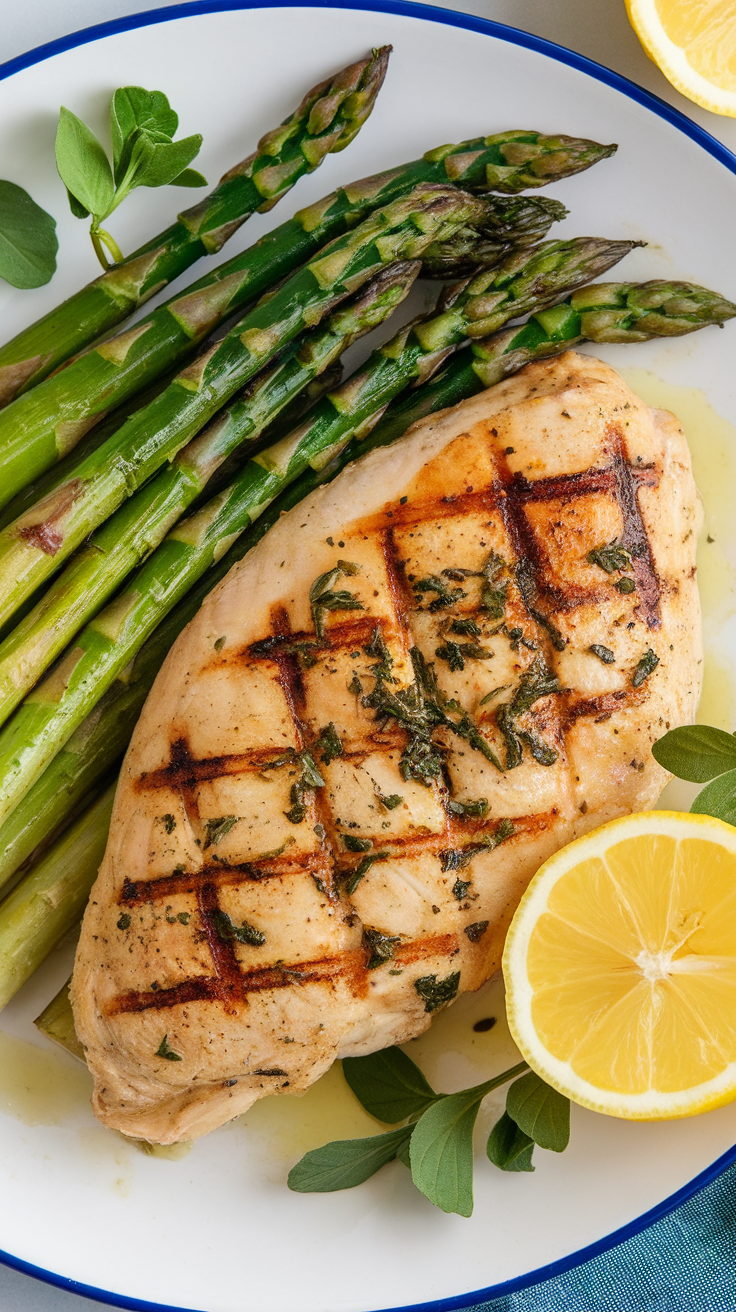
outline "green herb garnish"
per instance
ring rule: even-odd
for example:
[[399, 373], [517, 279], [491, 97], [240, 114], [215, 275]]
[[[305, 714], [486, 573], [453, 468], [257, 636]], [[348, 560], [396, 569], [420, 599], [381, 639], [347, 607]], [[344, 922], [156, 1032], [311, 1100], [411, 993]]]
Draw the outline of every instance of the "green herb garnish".
[[131, 916], [127, 913], [122, 913], [117, 922], [117, 928], [123, 931], [128, 929], [131, 923]]
[[224, 910], [217, 908], [209, 912], [209, 918], [220, 938], [225, 942], [234, 941], [246, 945], [256, 947], [262, 946], [266, 941], [266, 935], [251, 924], [244, 920], [240, 926], [236, 925]]
[[212, 845], [218, 845], [222, 839], [228, 835], [242, 817], [232, 815], [227, 815], [221, 817], [209, 819], [204, 824], [205, 840], [203, 846], [203, 851], [208, 849]]
[[501, 1085], [514, 1081], [508, 1093], [506, 1111], [491, 1133], [487, 1151], [489, 1159], [504, 1170], [532, 1170], [531, 1154], [534, 1144], [557, 1151], [564, 1149], [569, 1133], [569, 1104], [534, 1075], [532, 1082], [522, 1073], [528, 1070], [524, 1061], [477, 1086], [449, 1095], [435, 1092], [417, 1066], [396, 1047], [367, 1056], [343, 1060], [343, 1071], [350, 1088], [369, 1114], [398, 1128], [368, 1138], [334, 1142], [307, 1154], [289, 1175], [289, 1187], [302, 1192], [323, 1192], [357, 1186], [388, 1162], [397, 1159], [410, 1168], [414, 1185], [435, 1205], [449, 1212], [469, 1217], [473, 1207], [473, 1130], [482, 1099]]
[[615, 586], [620, 593], [625, 594], [630, 594], [634, 592], [636, 588], [635, 580], [628, 576], [623, 576], [617, 580]]
[[707, 784], [696, 797], [691, 807], [693, 813], [711, 815], [736, 827], [736, 735], [710, 726], [696, 725], [678, 728], [668, 732], [652, 746], [652, 754], [659, 764], [680, 778], [693, 782]]
[[402, 804], [403, 800], [403, 796], [396, 794], [388, 795], [388, 796], [378, 793], [377, 796], [380, 804], [386, 809], [390, 811]]
[[324, 636], [324, 616], [329, 611], [344, 610], [348, 611], [363, 610], [363, 605], [352, 593], [344, 589], [334, 591], [334, 585], [342, 575], [352, 576], [358, 572], [359, 567], [351, 562], [341, 561], [331, 570], [327, 571], [318, 577], [311, 586], [309, 594], [310, 605], [316, 636], [321, 641]]
[[449, 627], [449, 631], [459, 636], [468, 636], [477, 637], [481, 635], [482, 631], [478, 624], [470, 617], [465, 619], [456, 619], [452, 621]]
[[513, 824], [509, 819], [502, 819], [497, 825], [493, 832], [484, 836], [479, 840], [462, 848], [446, 849], [439, 853], [441, 868], [445, 872], [464, 868], [473, 857], [484, 851], [492, 851], [504, 841], [512, 836], [515, 832]]
[[482, 818], [488, 810], [488, 800], [483, 798], [463, 802], [459, 802], [455, 800], [450, 800], [447, 804], [447, 809], [451, 814], [466, 818]]
[[590, 644], [589, 651], [605, 664], [611, 664], [615, 662], [615, 654], [612, 650], [601, 644]]
[[344, 834], [343, 839], [346, 849], [357, 853], [370, 851], [373, 845], [371, 840], [358, 838], [348, 834]]
[[35, 202], [23, 188], [8, 180], [0, 180], [0, 278], [18, 289], [31, 289], [48, 283], [55, 272], [58, 246], [55, 220]]
[[[416, 594], [431, 592], [436, 594], [434, 598], [428, 605], [426, 609], [432, 613], [449, 607], [468, 595], [460, 587], [452, 588], [444, 577], [436, 575], [430, 575], [413, 583], [412, 586]], [[421, 600], [420, 595], [417, 595], [416, 600]]]
[[352, 895], [358, 887], [359, 883], [375, 862], [387, 860], [390, 854], [384, 850], [376, 853], [372, 853], [364, 856], [357, 866], [348, 876], [346, 886], [346, 891], [348, 895]]
[[485, 660], [492, 658], [493, 653], [476, 643], [456, 643], [448, 639], [444, 645], [435, 650], [435, 655], [448, 664], [451, 671], [463, 671], [466, 659]]
[[588, 552], [586, 558], [589, 563], [597, 566], [609, 574], [629, 568], [632, 562], [631, 554], [621, 544], [617, 539], [607, 544], [602, 544]]
[[291, 823], [298, 824], [304, 820], [307, 811], [306, 798], [308, 792], [324, 785], [325, 781], [320, 773], [312, 756], [309, 751], [304, 751], [297, 755], [295, 753], [291, 759], [299, 762], [300, 768], [299, 778], [292, 784], [290, 792], [291, 808], [284, 813]]
[[533, 757], [541, 764], [549, 766], [557, 760], [559, 754], [530, 731], [519, 728], [517, 721], [538, 699], [561, 691], [561, 684], [557, 677], [547, 666], [542, 656], [538, 655], [527, 670], [522, 674], [518, 687], [511, 701], [501, 706], [496, 713], [496, 722], [505, 740], [506, 746], [506, 769], [513, 769], [521, 763], [525, 744]]
[[365, 927], [363, 931], [363, 944], [370, 955], [365, 969], [372, 970], [377, 968], [393, 958], [396, 948], [400, 942], [400, 937], [386, 935], [371, 927]]
[[92, 217], [90, 234], [95, 251], [104, 269], [109, 267], [106, 250], [116, 264], [124, 258], [113, 238], [100, 225], [134, 189], [141, 186], [156, 187], [170, 184], [189, 187], [206, 185], [203, 176], [188, 167], [199, 151], [203, 138], [198, 134], [173, 142], [179, 118], [162, 92], [131, 86], [115, 90], [110, 109], [113, 155], [112, 165], [103, 147], [90, 128], [68, 109], [61, 107], [56, 139], [56, 161], [59, 174], [66, 187], [72, 213], [79, 218]]
[[651, 674], [660, 662], [659, 658], [650, 647], [639, 661], [636, 666], [631, 679], [631, 683], [634, 688], [640, 687]]
[[182, 1056], [169, 1047], [167, 1034], [164, 1035], [158, 1048], [155, 1055], [170, 1061], [182, 1061]]
[[436, 973], [414, 980], [415, 989], [424, 1002], [426, 1012], [432, 1012], [453, 1000], [457, 996], [460, 979], [460, 970], [449, 975], [443, 980], [438, 980]]
[[482, 576], [484, 580], [481, 590], [481, 608], [488, 614], [491, 619], [502, 619], [505, 612], [509, 583], [508, 578], [503, 577], [507, 570], [506, 562], [496, 552], [491, 552], [483, 565]]
[[526, 558], [521, 558], [515, 566], [515, 576], [520, 595], [526, 609], [530, 615], [547, 633], [556, 651], [564, 651], [567, 644], [560, 632], [551, 619], [535, 605], [537, 590], [533, 567], [530, 561]]
[[396, 683], [391, 673], [393, 664], [393, 659], [383, 637], [380, 628], [376, 627], [373, 633], [370, 643], [363, 649], [366, 655], [375, 659], [378, 663], [370, 668], [370, 672], [377, 681]]
[[174, 815], [170, 813], [166, 813], [161, 817], [166, 833], [171, 834], [176, 827], [176, 821]]
[[484, 920], [464, 927], [464, 932], [468, 938], [472, 943], [476, 943], [483, 937], [487, 930], [490, 922], [488, 920]]
[[314, 745], [314, 749], [324, 764], [328, 764], [334, 759], [343, 755], [343, 746], [334, 724], [332, 721], [322, 729]]

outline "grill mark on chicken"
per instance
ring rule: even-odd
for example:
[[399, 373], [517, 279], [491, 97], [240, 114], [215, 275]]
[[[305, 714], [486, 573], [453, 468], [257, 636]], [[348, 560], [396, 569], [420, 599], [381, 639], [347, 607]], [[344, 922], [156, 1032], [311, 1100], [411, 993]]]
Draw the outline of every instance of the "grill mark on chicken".
[[[272, 657], [276, 662], [278, 670], [278, 680], [282, 689], [295, 732], [298, 747], [302, 749], [307, 745], [308, 739], [306, 720], [306, 696], [303, 676], [297, 655], [283, 647]], [[321, 790], [317, 789], [311, 794], [316, 823], [321, 826], [323, 835], [320, 841], [321, 860], [310, 873], [319, 877], [326, 894], [334, 903], [338, 900], [334, 863], [334, 853], [326, 841], [327, 835], [333, 832], [334, 826], [331, 814]], [[271, 613], [273, 633], [288, 643], [295, 641], [288, 613], [284, 606], [276, 606]]]
[[215, 971], [221, 986], [220, 998], [227, 1012], [233, 1012], [233, 1001], [239, 998], [242, 974], [232, 942], [224, 940], [216, 929], [216, 916], [220, 909], [216, 885], [211, 880], [200, 886], [197, 895], [197, 904], [201, 928], [206, 938]]
[[[367, 645], [370, 641], [377, 624], [376, 618], [362, 617], [334, 623], [326, 630], [323, 640], [318, 640], [313, 630], [293, 631], [289, 629], [285, 631], [272, 634], [249, 645], [244, 652], [248, 659], [258, 661], [277, 661], [286, 648], [294, 646], [298, 643], [308, 643], [315, 656], [328, 656], [334, 651], [344, 647], [358, 647]], [[232, 660], [237, 661], [243, 657], [236, 654]]]
[[622, 544], [632, 557], [632, 566], [636, 582], [638, 602], [635, 609], [641, 612], [648, 628], [654, 630], [659, 629], [661, 625], [660, 584], [655, 570], [649, 540], [638, 502], [638, 491], [641, 486], [656, 487], [659, 481], [658, 471], [648, 468], [640, 469], [630, 463], [623, 435], [617, 427], [610, 425], [606, 433], [613, 449], [616, 483], [616, 499], [620, 508], [623, 522]]
[[[345, 979], [360, 991], [367, 973], [365, 969], [366, 952], [363, 948], [319, 960], [239, 972], [237, 980], [233, 980], [228, 996], [232, 1002], [246, 1003], [250, 993], [286, 988], [295, 985], [329, 982]], [[218, 977], [204, 977], [185, 981], [170, 988], [153, 991], [129, 991], [112, 999], [106, 1007], [106, 1015], [112, 1016], [124, 1013], [137, 1013], [148, 1010], [167, 1010], [184, 1003], [196, 1001], [222, 1001], [225, 993], [222, 979]], [[459, 937], [456, 933], [418, 938], [409, 943], [397, 945], [393, 959], [406, 966], [428, 958], [443, 956], [452, 957], [459, 951]]]
[[[325, 866], [325, 853], [323, 849], [296, 855], [237, 863], [208, 863], [200, 870], [181, 872], [144, 881], [124, 881], [118, 901], [119, 905], [128, 907], [140, 905], [181, 894], [191, 895], [197, 892], [202, 884], [220, 887], [236, 886], [246, 883], [259, 883], [270, 879], [303, 874], [323, 877]], [[448, 847], [461, 848], [467, 840], [480, 839], [486, 834], [492, 836], [499, 822], [499, 817], [471, 818], [453, 816], [449, 814], [444, 828], [429, 833], [408, 835], [394, 834], [388, 839], [379, 832], [370, 836], [375, 851], [387, 851], [390, 859], [412, 858], [428, 852], [438, 854]], [[542, 829], [554, 819], [556, 811], [513, 818], [514, 837], [528, 836]], [[341, 875], [360, 863], [363, 854], [356, 854], [354, 864], [348, 864], [346, 852], [335, 852], [332, 856], [339, 856]], [[342, 836], [341, 831], [335, 831], [336, 842]]]
[[191, 756], [183, 739], [172, 744], [172, 759], [169, 764], [157, 770], [142, 774], [135, 782], [136, 790], [143, 791], [150, 789], [176, 787], [192, 787], [196, 784], [225, 776], [243, 773], [259, 773], [284, 758], [284, 750], [280, 748], [254, 749], [245, 753], [197, 759]]
[[566, 734], [580, 718], [592, 718], [595, 723], [601, 723], [610, 717], [615, 712], [638, 703], [643, 699], [639, 690], [627, 688], [591, 697], [569, 700], [564, 710], [562, 728]]

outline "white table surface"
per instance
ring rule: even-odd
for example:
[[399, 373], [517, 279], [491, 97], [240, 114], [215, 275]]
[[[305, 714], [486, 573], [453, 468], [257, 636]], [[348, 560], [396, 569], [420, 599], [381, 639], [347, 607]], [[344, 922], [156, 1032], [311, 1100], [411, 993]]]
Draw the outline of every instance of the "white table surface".
[[[465, 0], [455, 3], [444, 0], [444, 6], [499, 21], [557, 42], [618, 71], [663, 98], [688, 115], [736, 153], [736, 119], [724, 118], [702, 110], [677, 93], [645, 54], [628, 23], [624, 0]], [[167, 7], [174, 0], [26, 0], [21, 4], [5, 0], [0, 37], [0, 63], [58, 37], [97, 23], [158, 7]], [[106, 1305], [64, 1292], [0, 1266], [0, 1312], [104, 1312]]]

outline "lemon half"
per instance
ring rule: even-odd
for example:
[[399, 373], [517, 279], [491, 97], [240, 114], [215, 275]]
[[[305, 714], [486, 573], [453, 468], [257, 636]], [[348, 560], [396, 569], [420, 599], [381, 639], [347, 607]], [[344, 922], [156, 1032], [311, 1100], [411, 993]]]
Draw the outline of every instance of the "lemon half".
[[701, 106], [719, 114], [736, 117], [736, 0], [626, 0], [629, 19], [647, 53], [677, 90]]
[[550, 1084], [583, 1106], [626, 1119], [664, 1119], [692, 1115], [719, 1106], [736, 1098], [736, 828], [707, 816], [651, 811], [613, 821], [564, 847], [542, 866], [525, 892], [508, 932], [503, 961], [510, 1031], [527, 1063]]

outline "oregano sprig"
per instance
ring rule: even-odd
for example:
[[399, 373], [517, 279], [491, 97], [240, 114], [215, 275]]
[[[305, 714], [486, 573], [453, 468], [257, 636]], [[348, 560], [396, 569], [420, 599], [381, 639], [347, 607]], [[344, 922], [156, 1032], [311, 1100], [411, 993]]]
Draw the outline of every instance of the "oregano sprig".
[[711, 726], [693, 725], [673, 729], [652, 745], [652, 754], [657, 762], [677, 777], [691, 782], [708, 784], [696, 797], [691, 807], [693, 813], [710, 815], [736, 827], [736, 735]]
[[343, 1071], [350, 1088], [368, 1113], [389, 1124], [404, 1123], [389, 1132], [354, 1140], [335, 1141], [306, 1154], [288, 1175], [289, 1188], [299, 1192], [326, 1192], [357, 1186], [390, 1161], [400, 1159], [411, 1171], [414, 1184], [433, 1204], [448, 1212], [470, 1217], [473, 1207], [473, 1131], [482, 1100], [493, 1090], [511, 1080], [506, 1111], [490, 1134], [487, 1156], [503, 1170], [532, 1171], [531, 1156], [534, 1145], [561, 1152], [569, 1140], [569, 1102], [521, 1063], [478, 1085], [452, 1094], [436, 1093], [413, 1061], [398, 1048], [393, 1047], [367, 1056], [343, 1060]]
[[110, 113], [113, 158], [111, 163], [103, 146], [91, 129], [69, 109], [61, 107], [56, 139], [56, 161], [59, 174], [66, 187], [72, 214], [81, 219], [91, 217], [90, 234], [93, 246], [103, 268], [110, 268], [107, 252], [116, 264], [124, 258], [114, 239], [101, 225], [136, 187], [172, 185], [194, 187], [205, 185], [205, 178], [189, 166], [200, 150], [203, 137], [195, 134], [177, 141], [172, 140], [178, 128], [178, 117], [163, 92], [130, 86], [117, 89], [112, 98]]

